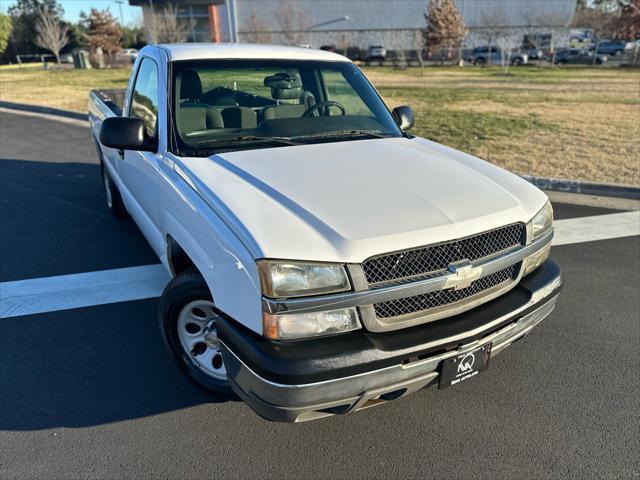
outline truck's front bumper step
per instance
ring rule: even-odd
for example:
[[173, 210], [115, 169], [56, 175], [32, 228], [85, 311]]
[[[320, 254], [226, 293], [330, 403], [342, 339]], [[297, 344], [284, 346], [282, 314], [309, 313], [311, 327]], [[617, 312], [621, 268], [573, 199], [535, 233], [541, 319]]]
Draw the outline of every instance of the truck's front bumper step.
[[[333, 348], [327, 354], [317, 342], [307, 343], [266, 342], [256, 338], [256, 352], [247, 352], [247, 336], [251, 340], [252, 334], [237, 330], [240, 326], [228, 319], [221, 328], [222, 352], [230, 383], [233, 389], [256, 413], [269, 420], [288, 422], [299, 422], [351, 412], [397, 399], [438, 382], [440, 366], [443, 360], [468, 352], [483, 344], [492, 342], [491, 357], [499, 354], [502, 350], [523, 337], [553, 311], [562, 282], [560, 272], [556, 264], [549, 260], [539, 271], [524, 279], [516, 289], [480, 308], [486, 317], [482, 325], [476, 325], [471, 321], [474, 310], [458, 316], [467, 318], [474, 327], [462, 332], [451, 330], [448, 335], [425, 342], [423, 336], [417, 335], [419, 327], [415, 327], [414, 336], [422, 341], [410, 346], [398, 344], [395, 350], [388, 350], [389, 344], [377, 340], [376, 334], [362, 332], [325, 339], [325, 345], [341, 343], [344, 349], [342, 358], [333, 354]], [[373, 347], [381, 352], [376, 359], [373, 352], [362, 350], [359, 365], [357, 352], [349, 348], [358, 343], [353, 335], [365, 335]], [[279, 369], [285, 353], [290, 374]], [[309, 376], [309, 369], [315, 360], [318, 371], [314, 378]], [[514, 300], [518, 305], [506, 313], [500, 304], [514, 306]], [[526, 301], [522, 301], [522, 290], [527, 290]], [[269, 368], [268, 356], [272, 358], [273, 369]], [[253, 363], [256, 359], [262, 360], [260, 365]], [[518, 301], [505, 297], [516, 296]], [[438, 323], [452, 321], [446, 318]], [[289, 347], [292, 351], [282, 352]], [[344, 375], [345, 370], [353, 373]]]

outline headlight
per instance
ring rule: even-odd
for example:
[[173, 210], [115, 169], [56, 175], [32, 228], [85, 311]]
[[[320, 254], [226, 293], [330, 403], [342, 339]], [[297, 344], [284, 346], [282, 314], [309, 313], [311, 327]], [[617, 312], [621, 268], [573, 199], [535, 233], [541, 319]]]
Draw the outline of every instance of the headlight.
[[[553, 210], [550, 202], [547, 202], [543, 208], [539, 211], [529, 223], [529, 227], [532, 235], [532, 240], [539, 238], [551, 228], [553, 223]], [[527, 275], [536, 269], [546, 261], [549, 257], [551, 248], [551, 244], [547, 244], [545, 247], [525, 259], [524, 271], [523, 275]]]
[[552, 226], [553, 220], [553, 210], [550, 202], [547, 202], [543, 208], [538, 212], [530, 222], [532, 234], [532, 241], [538, 238], [548, 230]]
[[264, 260], [258, 262], [258, 266], [263, 295], [274, 298], [293, 297], [341, 292], [350, 289], [350, 285], [344, 266], [336, 264], [314, 264], [298, 262], [291, 262]]
[[355, 308], [319, 312], [299, 313], [271, 314], [263, 312], [263, 333], [266, 338], [277, 340], [278, 339], [290, 339], [303, 338], [347, 332], [361, 328]]

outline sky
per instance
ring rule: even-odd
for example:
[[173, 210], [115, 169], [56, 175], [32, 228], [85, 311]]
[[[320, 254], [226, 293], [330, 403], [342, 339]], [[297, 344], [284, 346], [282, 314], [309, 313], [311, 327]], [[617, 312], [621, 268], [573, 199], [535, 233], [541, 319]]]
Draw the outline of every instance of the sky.
[[[61, 4], [65, 12], [64, 19], [70, 22], [77, 22], [81, 11], [87, 12], [94, 8], [102, 10], [108, 7], [115, 18], [120, 19], [120, 14], [119, 5], [113, 0], [58, 0], [58, 3]], [[141, 8], [129, 6], [128, 0], [124, 0], [122, 6], [122, 13], [124, 24], [126, 25], [138, 22], [142, 16]], [[6, 12], [10, 6], [16, 3], [15, 0], [0, 0], [0, 11]]]

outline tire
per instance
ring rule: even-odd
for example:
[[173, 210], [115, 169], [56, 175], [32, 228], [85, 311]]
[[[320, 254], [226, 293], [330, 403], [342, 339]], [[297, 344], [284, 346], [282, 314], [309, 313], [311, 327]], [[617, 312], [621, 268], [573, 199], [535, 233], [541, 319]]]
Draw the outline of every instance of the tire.
[[112, 212], [112, 214], [119, 218], [126, 218], [129, 216], [119, 191], [111, 179], [102, 159], [101, 161], [101, 170], [106, 204], [108, 209]]
[[207, 390], [226, 397], [235, 397], [226, 378], [226, 373], [220, 352], [219, 340], [215, 334], [215, 321], [218, 317], [209, 288], [201, 275], [194, 267], [176, 276], [166, 287], [159, 302], [158, 317], [163, 338], [171, 354], [182, 371], [195, 383]]
[[523, 62], [522, 58], [515, 58], [514, 60], [513, 58], [512, 65], [515, 66], [519, 66], [523, 65], [524, 62]]
[[623, 54], [623, 50], [617, 50], [612, 54], [617, 57], [622, 55]]
[[486, 64], [486, 60], [482, 57], [479, 57], [472, 63], [476, 66], [483, 66]]

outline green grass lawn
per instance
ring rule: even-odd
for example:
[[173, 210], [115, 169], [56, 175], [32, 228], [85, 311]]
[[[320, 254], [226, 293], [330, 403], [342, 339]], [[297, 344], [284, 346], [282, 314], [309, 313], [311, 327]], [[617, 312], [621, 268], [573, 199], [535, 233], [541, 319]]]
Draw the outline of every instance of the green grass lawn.
[[[363, 69], [390, 107], [406, 103], [414, 108], [416, 119], [414, 133], [470, 153], [519, 173], [640, 185], [640, 71], [620, 68], [544, 68], [530, 67], [512, 68], [509, 75], [503, 75], [499, 68], [445, 67], [410, 68], [404, 72], [385, 67], [369, 67]], [[20, 68], [10, 67], [0, 68], [0, 99], [85, 111], [89, 90], [96, 88], [125, 88], [129, 75], [129, 69], [87, 70], [45, 70], [32, 66]]]

